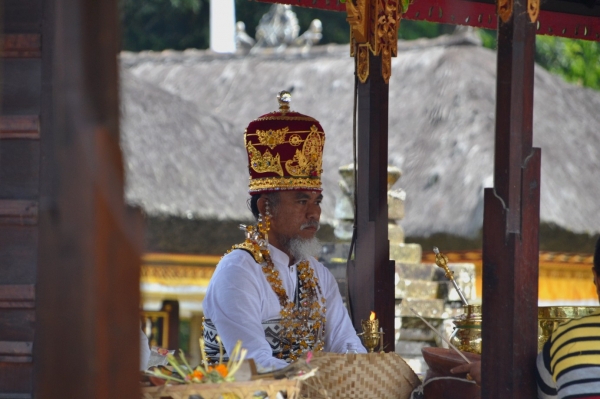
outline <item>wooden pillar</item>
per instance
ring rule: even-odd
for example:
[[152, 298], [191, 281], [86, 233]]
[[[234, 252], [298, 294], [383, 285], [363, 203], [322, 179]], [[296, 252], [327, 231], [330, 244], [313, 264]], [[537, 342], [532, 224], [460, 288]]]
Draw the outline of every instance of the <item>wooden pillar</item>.
[[40, 31], [42, 8], [39, 0], [6, 0], [1, 3], [0, 70], [0, 305], [0, 398], [33, 398], [33, 353], [35, 336], [36, 306], [35, 286], [37, 278], [39, 228], [38, 223], [39, 196], [41, 69], [41, 54]]
[[498, 54], [494, 188], [485, 189], [483, 240], [483, 328], [482, 371], [483, 377], [482, 398], [499, 398], [529, 399], [536, 397], [536, 384], [534, 374], [537, 349], [538, 256], [539, 246], [538, 238], [539, 222], [540, 176], [541, 150], [532, 146], [535, 31], [535, 23], [531, 21], [527, 2], [515, 2], [511, 4], [501, 0], [499, 5]]
[[349, 271], [349, 287], [353, 310], [353, 322], [356, 329], [361, 332], [361, 319], [368, 319], [371, 311], [375, 311], [384, 331], [384, 344], [387, 351], [395, 351], [394, 338], [394, 263], [389, 260], [387, 197], [388, 123], [388, 108], [389, 86], [384, 80], [381, 73], [381, 57], [369, 53], [370, 75], [365, 83], [358, 83], [358, 146], [357, 162], [358, 166], [357, 209], [357, 236], [355, 261]]
[[43, 33], [43, 81], [41, 158], [39, 262], [38, 266], [36, 332], [34, 344], [35, 398], [139, 398], [139, 278], [141, 243], [141, 221], [136, 212], [126, 209], [124, 202], [124, 170], [119, 141], [119, 121], [117, 56], [119, 39], [117, 0], [44, 0]]

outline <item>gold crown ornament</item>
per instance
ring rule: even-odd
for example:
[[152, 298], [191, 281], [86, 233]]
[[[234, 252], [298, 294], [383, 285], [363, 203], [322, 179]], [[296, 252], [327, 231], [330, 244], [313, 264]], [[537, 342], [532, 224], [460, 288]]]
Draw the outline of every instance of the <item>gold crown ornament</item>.
[[244, 137], [248, 156], [250, 180], [249, 185], [249, 191], [251, 195], [263, 192], [282, 190], [302, 190], [321, 191], [322, 160], [325, 135], [320, 123], [314, 118], [290, 110], [291, 93], [282, 90], [277, 97], [279, 104], [279, 110], [259, 117], [251, 122], [246, 129]]

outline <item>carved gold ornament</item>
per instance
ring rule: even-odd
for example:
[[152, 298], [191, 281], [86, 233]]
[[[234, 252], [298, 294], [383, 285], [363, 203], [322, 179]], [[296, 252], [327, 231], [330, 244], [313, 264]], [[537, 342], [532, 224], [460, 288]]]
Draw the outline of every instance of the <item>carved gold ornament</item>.
[[385, 1], [385, 7], [379, 10], [378, 27], [376, 38], [376, 52], [381, 55], [382, 61], [382, 75], [385, 82], [388, 83], [391, 76], [391, 57], [397, 56], [397, 38], [399, 23], [399, 19], [400, 15], [398, 11], [398, 5], [397, 1]]
[[[361, 82], [365, 83], [370, 73], [366, 48], [369, 48], [372, 54], [382, 57], [382, 75], [387, 84], [391, 76], [391, 57], [397, 56], [397, 39], [401, 10], [405, 7], [404, 3], [399, 3], [403, 0], [369, 0], [357, 1], [355, 5], [351, 0], [347, 0], [346, 5], [349, 22], [351, 26], [351, 55], [357, 57], [357, 74]], [[367, 27], [368, 36], [364, 37], [362, 28]], [[404, 0], [407, 8], [409, 0]]]
[[397, 52], [397, 38], [399, 22], [398, 4], [398, 0], [389, 0], [381, 1], [378, 2], [378, 7], [374, 9], [376, 20], [375, 26], [376, 26], [375, 34], [372, 36], [371, 45], [375, 54], [379, 54], [384, 48], [389, 48], [395, 56]]
[[321, 190], [321, 180], [319, 177], [315, 178], [307, 177], [290, 177], [288, 178], [270, 177], [258, 178], [250, 179], [249, 187], [250, 191], [255, 192], [266, 191], [295, 189], [304, 190]]
[[305, 140], [302, 150], [297, 149], [293, 159], [286, 161], [285, 166], [288, 173], [292, 176], [300, 177], [301, 176], [305, 176], [316, 177], [321, 175], [322, 169], [322, 152], [323, 144], [321, 134], [315, 125], [311, 126], [311, 132]]
[[347, 20], [350, 26], [351, 32], [351, 36], [359, 43], [365, 43], [369, 41], [369, 21], [368, 12], [369, 0], [356, 0], [356, 6], [352, 0], [346, 1]]
[[290, 137], [289, 142], [292, 146], [297, 146], [301, 144], [304, 140], [298, 135], [296, 134]]
[[356, 67], [357, 75], [361, 83], [365, 83], [369, 75], [369, 52], [368, 43], [363, 45], [359, 45], [357, 49], [356, 62], [357, 63]]
[[250, 165], [257, 173], [273, 172], [283, 176], [283, 172], [280, 160], [280, 155], [273, 156], [268, 149], [267, 149], [263, 155], [262, 153], [252, 145], [252, 143], [248, 142], [247, 146], [250, 159]]
[[512, 14], [513, 6], [513, 0], [498, 0], [497, 5], [497, 10], [498, 14], [503, 22], [506, 23], [510, 18]]
[[527, 5], [528, 13], [530, 18], [530, 22], [535, 23], [537, 20], [539, 15], [540, 7], [540, 0], [529, 0], [527, 1]]
[[276, 147], [276, 146], [285, 142], [285, 136], [289, 130], [289, 126], [284, 128], [275, 130], [266, 130], [268, 131], [257, 130], [256, 133], [258, 136], [260, 143], [267, 146], [272, 149]]

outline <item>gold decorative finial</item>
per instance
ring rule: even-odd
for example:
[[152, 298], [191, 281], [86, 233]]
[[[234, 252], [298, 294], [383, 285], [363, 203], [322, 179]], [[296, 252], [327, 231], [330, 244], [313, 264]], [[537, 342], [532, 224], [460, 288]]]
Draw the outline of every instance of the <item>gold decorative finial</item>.
[[435, 261], [436, 265], [443, 269], [445, 272], [445, 277], [449, 279], [453, 284], [456, 290], [464, 305], [468, 306], [467, 300], [462, 291], [456, 282], [454, 278], [453, 272], [449, 269], [448, 264], [448, 257], [440, 252], [437, 247], [433, 247], [433, 251], [435, 254]]
[[288, 91], [283, 90], [285, 91], [280, 91], [277, 96], [277, 99], [279, 103], [280, 111], [284, 114], [289, 111], [290, 107], [291, 97], [291, 93]]

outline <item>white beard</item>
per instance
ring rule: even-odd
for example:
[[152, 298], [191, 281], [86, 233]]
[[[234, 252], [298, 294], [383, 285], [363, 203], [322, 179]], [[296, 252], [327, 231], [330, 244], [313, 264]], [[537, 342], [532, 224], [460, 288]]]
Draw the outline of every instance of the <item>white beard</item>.
[[317, 258], [320, 254], [322, 249], [322, 245], [319, 240], [315, 237], [308, 239], [303, 239], [299, 237], [293, 237], [285, 244], [291, 256], [294, 260], [294, 262], [297, 262], [305, 260], [309, 260], [311, 256]]

